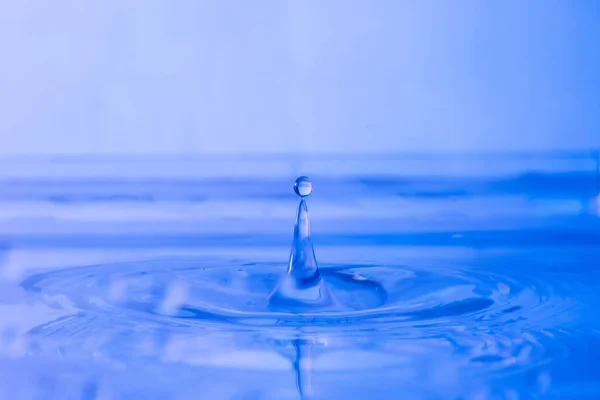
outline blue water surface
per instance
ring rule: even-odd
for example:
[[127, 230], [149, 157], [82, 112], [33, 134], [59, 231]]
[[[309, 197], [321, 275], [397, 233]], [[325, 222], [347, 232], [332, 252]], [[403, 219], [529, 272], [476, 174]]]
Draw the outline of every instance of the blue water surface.
[[[184, 157], [4, 159], [0, 174], [0, 398], [15, 399], [591, 399], [600, 398], [600, 320], [597, 308], [600, 298], [600, 205], [597, 155], [593, 153], [553, 155], [401, 156], [224, 159]], [[329, 294], [325, 301], [304, 290], [286, 290], [283, 284], [291, 254], [304, 263], [312, 248], [292, 245], [298, 200], [292, 185], [296, 176], [310, 174], [315, 188], [306, 202], [310, 216], [312, 244], [323, 282]]]

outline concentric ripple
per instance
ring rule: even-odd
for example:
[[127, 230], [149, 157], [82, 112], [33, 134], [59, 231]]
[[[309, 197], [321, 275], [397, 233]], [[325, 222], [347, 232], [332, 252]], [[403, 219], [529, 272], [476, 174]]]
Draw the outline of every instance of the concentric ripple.
[[329, 307], [316, 310], [307, 309], [300, 312], [278, 312], [268, 309], [268, 298], [281, 276], [284, 267], [277, 263], [258, 263], [235, 265], [187, 259], [163, 259], [145, 262], [109, 264], [68, 269], [32, 276], [21, 284], [26, 290], [43, 292], [47, 296], [62, 295], [77, 309], [99, 313], [117, 310], [135, 317], [145, 316], [158, 322], [177, 321], [182, 324], [226, 324], [228, 329], [243, 326], [278, 329], [286, 326], [325, 329], [332, 326], [362, 330], [378, 326], [388, 329], [462, 327], [468, 329], [488, 329], [517, 323], [523, 328], [549, 316], [539, 314], [560, 306], [554, 298], [556, 289], [544, 283], [512, 278], [478, 270], [447, 267], [388, 265], [323, 265], [320, 270], [333, 295], [334, 301]]
[[[538, 371], [561, 354], [555, 335], [566, 334], [570, 322], [582, 312], [582, 295], [574, 296], [572, 290], [577, 287], [577, 281], [561, 282], [546, 272], [533, 279], [513, 268], [507, 273], [499, 273], [492, 260], [483, 269], [464, 263], [431, 263], [396, 265], [321, 265], [321, 274], [332, 294], [333, 303], [327, 307], [299, 312], [272, 311], [268, 300], [285, 272], [284, 263], [246, 263], [184, 258], [165, 258], [142, 262], [120, 263], [63, 269], [31, 276], [22, 283], [23, 288], [41, 300], [70, 310], [70, 316], [33, 329], [30, 334], [43, 352], [81, 360], [86, 353], [130, 365], [138, 361], [144, 365], [162, 365], [166, 360], [200, 365], [257, 369], [271, 368], [277, 357], [298, 357], [302, 354], [317, 354], [313, 372], [338, 370], [367, 372], [373, 368], [416, 368], [425, 375], [436, 370], [451, 368], [462, 371], [451, 379], [481, 379], [488, 385], [495, 379], [505, 380], [519, 371]], [[507, 259], [498, 259], [497, 265], [507, 266]], [[261, 356], [272, 360], [261, 365]]]

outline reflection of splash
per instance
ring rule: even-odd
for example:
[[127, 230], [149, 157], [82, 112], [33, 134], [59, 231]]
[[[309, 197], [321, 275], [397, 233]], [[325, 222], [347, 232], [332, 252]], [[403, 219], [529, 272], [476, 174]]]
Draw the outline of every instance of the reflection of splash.
[[294, 369], [296, 374], [297, 386], [301, 398], [306, 399], [312, 397], [312, 358], [313, 342], [303, 339], [298, 339], [294, 341], [294, 346], [296, 354], [294, 362]]

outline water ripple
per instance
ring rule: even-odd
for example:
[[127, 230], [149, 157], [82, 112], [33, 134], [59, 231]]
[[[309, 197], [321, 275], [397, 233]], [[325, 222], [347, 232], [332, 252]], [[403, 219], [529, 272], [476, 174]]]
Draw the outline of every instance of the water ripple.
[[[78, 348], [93, 349], [92, 354], [101, 354], [113, 363], [144, 359], [164, 362], [165, 358], [193, 364], [234, 366], [253, 369], [272, 368], [237, 353], [243, 350], [281, 354], [289, 340], [302, 340], [323, 353], [318, 369], [351, 369], [370, 358], [375, 364], [400, 366], [407, 362], [417, 365], [440, 365], [448, 361], [475, 376], [494, 374], [500, 376], [545, 365], [558, 351], [548, 346], [566, 323], [577, 315], [579, 307], [568, 287], [559, 281], [536, 279], [514, 272], [507, 276], [462, 266], [392, 265], [322, 265], [322, 273], [336, 300], [330, 309], [311, 312], [273, 312], [268, 309], [267, 299], [285, 268], [278, 263], [233, 263], [185, 259], [162, 259], [146, 262], [111, 264], [66, 269], [32, 276], [22, 283], [23, 288], [46, 298], [64, 297], [75, 312], [70, 316], [36, 328], [30, 333], [48, 353], [53, 345], [62, 354], [84, 354]], [[355, 359], [333, 364], [325, 359], [350, 349], [362, 351]], [[231, 346], [217, 338], [236, 335], [238, 344], [233, 354], [219, 346]], [[219, 359], [217, 354], [229, 354], [232, 358]], [[224, 352], [206, 351], [207, 346]], [[383, 354], [386, 360], [373, 360]]]

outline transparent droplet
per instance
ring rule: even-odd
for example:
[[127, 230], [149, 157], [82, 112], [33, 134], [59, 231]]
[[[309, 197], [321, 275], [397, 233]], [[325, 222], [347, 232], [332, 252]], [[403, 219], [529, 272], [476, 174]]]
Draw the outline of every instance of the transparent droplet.
[[311, 181], [308, 177], [304, 176], [300, 176], [302, 177], [297, 178], [295, 182], [294, 183], [294, 190], [296, 194], [303, 198], [308, 196], [312, 193], [313, 185]]

